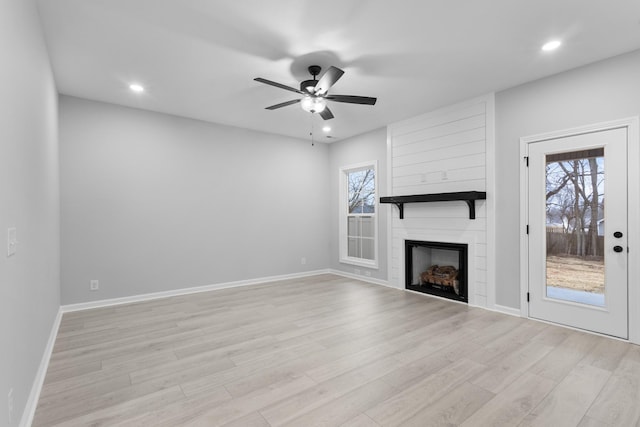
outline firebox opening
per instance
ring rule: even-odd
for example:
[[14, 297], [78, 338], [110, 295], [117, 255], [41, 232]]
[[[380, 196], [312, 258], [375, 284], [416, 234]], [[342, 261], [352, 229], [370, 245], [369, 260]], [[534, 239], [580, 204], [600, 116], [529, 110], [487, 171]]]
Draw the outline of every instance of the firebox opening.
[[434, 242], [405, 240], [405, 265], [406, 288], [411, 290], [430, 294], [459, 301], [468, 302], [467, 293], [467, 244], [462, 244], [443, 242]]

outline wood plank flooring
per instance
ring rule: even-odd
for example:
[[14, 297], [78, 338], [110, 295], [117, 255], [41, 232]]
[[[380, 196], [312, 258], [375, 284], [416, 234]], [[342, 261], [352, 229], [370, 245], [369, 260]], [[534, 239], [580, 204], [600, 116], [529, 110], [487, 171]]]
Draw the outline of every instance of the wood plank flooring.
[[640, 347], [619, 341], [331, 275], [182, 296], [64, 314], [34, 419], [33, 426], [350, 426], [598, 426], [640, 426]]

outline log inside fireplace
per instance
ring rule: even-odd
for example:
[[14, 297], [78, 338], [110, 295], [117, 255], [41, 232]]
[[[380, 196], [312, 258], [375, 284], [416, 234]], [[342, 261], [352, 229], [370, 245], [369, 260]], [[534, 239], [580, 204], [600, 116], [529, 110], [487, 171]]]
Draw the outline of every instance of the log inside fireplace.
[[467, 291], [467, 258], [468, 246], [464, 244], [444, 242], [405, 240], [405, 269], [406, 289], [464, 302], [468, 302]]

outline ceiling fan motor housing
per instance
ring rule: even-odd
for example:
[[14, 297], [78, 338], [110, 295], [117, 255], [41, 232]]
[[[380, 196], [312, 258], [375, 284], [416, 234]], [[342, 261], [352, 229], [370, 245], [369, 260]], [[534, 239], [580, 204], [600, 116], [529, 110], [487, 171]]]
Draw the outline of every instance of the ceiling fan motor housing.
[[309, 72], [313, 77], [313, 79], [302, 81], [300, 85], [300, 90], [305, 91], [309, 93], [314, 93], [315, 86], [316, 86], [318, 82], [315, 77], [318, 76], [321, 71], [321, 67], [317, 65], [312, 65], [307, 68]]
[[314, 93], [315, 86], [317, 85], [318, 81], [314, 79], [312, 80], [306, 80], [301, 82], [300, 86], [300, 90], [303, 91], [310, 93]]

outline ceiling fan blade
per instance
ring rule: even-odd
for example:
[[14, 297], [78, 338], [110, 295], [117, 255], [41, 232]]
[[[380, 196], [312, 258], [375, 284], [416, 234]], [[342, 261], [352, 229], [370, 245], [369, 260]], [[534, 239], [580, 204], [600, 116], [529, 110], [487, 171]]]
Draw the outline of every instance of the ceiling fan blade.
[[299, 99], [295, 99], [297, 100], [293, 100], [277, 104], [267, 107], [265, 108], [269, 110], [274, 110], [280, 108], [298, 103], [302, 100]]
[[367, 105], [375, 105], [377, 98], [371, 97], [356, 96], [346, 95], [327, 95], [325, 99], [337, 102], [358, 104]]
[[329, 120], [335, 117], [328, 107], [325, 107], [323, 111], [318, 114], [325, 120]]
[[261, 78], [255, 78], [254, 81], [260, 82], [269, 85], [301, 94], [305, 94], [305, 92], [301, 91], [298, 89], [278, 83], [276, 82]]
[[318, 82], [315, 88], [315, 94], [320, 95], [325, 94], [341, 77], [344, 73], [344, 71], [338, 68], [331, 66], [324, 74]]

